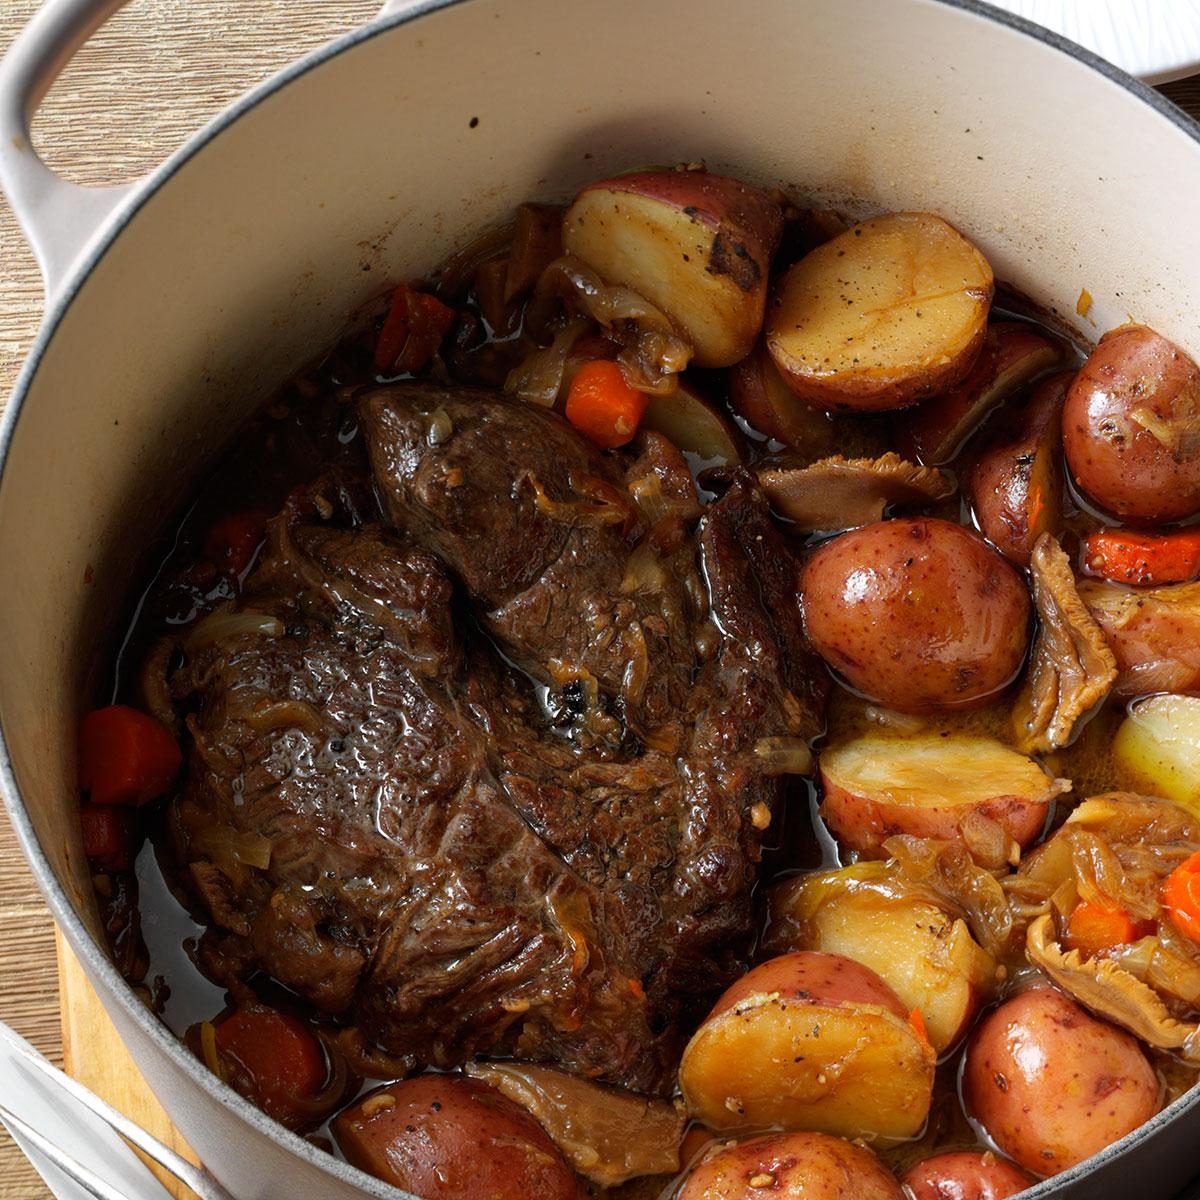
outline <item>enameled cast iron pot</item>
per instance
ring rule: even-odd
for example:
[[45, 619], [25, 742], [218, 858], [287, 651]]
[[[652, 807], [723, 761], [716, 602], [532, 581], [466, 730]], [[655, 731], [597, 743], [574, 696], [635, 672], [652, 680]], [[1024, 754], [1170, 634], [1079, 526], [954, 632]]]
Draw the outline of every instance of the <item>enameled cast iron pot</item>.
[[[96, 916], [76, 819], [75, 732], [95, 672], [125, 611], [138, 555], [204, 462], [271, 388], [336, 338], [347, 314], [388, 280], [417, 276], [525, 198], [565, 199], [581, 183], [636, 164], [697, 159], [764, 184], [795, 183], [817, 199], [880, 209], [932, 209], [947, 215], [987, 252], [998, 277], [1072, 318], [1083, 287], [1095, 298], [1086, 335], [1136, 316], [1200, 356], [1200, 128], [1148, 89], [1064, 42], [970, 0], [439, 0], [406, 3], [281, 73], [202, 131], [148, 179], [128, 189], [86, 190], [56, 179], [31, 151], [27, 120], [63, 62], [121, 0], [48, 0], [0, 67], [0, 181], [44, 269], [48, 313], [0, 430], [0, 783], [25, 852], [51, 907], [138, 1064], [182, 1133], [238, 1199], [398, 1195], [267, 1120], [209, 1073], [154, 1019], [110, 964]], [[1030, 1197], [1167, 1199], [1200, 1171], [1200, 1090], [1084, 1166], [1028, 1192]]]

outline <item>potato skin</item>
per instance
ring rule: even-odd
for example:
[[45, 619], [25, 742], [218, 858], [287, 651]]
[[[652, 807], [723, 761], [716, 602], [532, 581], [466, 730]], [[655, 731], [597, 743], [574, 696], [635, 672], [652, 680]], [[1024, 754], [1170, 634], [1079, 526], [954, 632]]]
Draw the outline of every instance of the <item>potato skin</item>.
[[801, 576], [803, 617], [815, 650], [852, 686], [876, 702], [904, 712], [917, 714], [982, 705], [1012, 681], [1023, 663], [1029, 638], [1031, 603], [1025, 584], [1013, 568], [978, 536], [959, 525], [931, 517], [879, 522], [838, 536], [820, 546], [804, 564]]
[[1040, 384], [1025, 405], [1009, 414], [970, 468], [966, 488], [981, 532], [1008, 560], [1025, 569], [1030, 563], [1034, 546], [1043, 532], [1058, 533], [1063, 525], [1062, 499], [1063, 483], [1059, 457], [1062, 406], [1071, 376], [1063, 372]]
[[1036, 377], [1063, 360], [1062, 347], [1027, 324], [1016, 322], [993, 322], [988, 327], [983, 350], [969, 374], [952, 389], [926, 401], [917, 408], [898, 414], [892, 425], [897, 449], [906, 457], [925, 465], [944, 466], [951, 462], [990, 413]]
[[540, 1125], [522, 1109], [485, 1084], [459, 1076], [425, 1074], [377, 1089], [338, 1115], [333, 1124], [334, 1136], [348, 1161], [384, 1181], [431, 1200], [569, 1200], [576, 1200], [578, 1188], [574, 1175]]
[[999, 824], [1013, 841], [1026, 848], [1044, 828], [1049, 802], [1012, 796], [1000, 796], [973, 806], [926, 808], [907, 805], [881, 803], [873, 798], [842, 788], [823, 776], [822, 816], [840, 842], [859, 854], [874, 859], [887, 858], [885, 842], [896, 834], [943, 840], [961, 839], [961, 818], [972, 810]]
[[982, 1123], [1000, 1150], [1036, 1175], [1054, 1175], [1076, 1165], [1143, 1124], [1161, 1108], [1161, 1085], [1135, 1037], [1090, 1015], [1081, 1006], [1053, 988], [1042, 987], [1012, 997], [984, 1019], [969, 1043], [963, 1075], [963, 1090], [968, 1110]]
[[816, 1132], [769, 1135], [730, 1145], [706, 1157], [687, 1178], [677, 1200], [849, 1200], [904, 1200], [904, 1193], [894, 1177], [869, 1150], [835, 1137]]
[[759, 341], [754, 350], [729, 371], [730, 401], [734, 411], [756, 431], [802, 452], [806, 458], [816, 459], [833, 453], [835, 426], [828, 415], [800, 400], [786, 385], [770, 357], [764, 342]]
[[[1146, 326], [1126, 325], [1106, 333], [1081, 368], [1067, 395], [1063, 419], [1064, 447], [1072, 478], [1101, 508], [1129, 521], [1152, 523], [1178, 521], [1200, 511], [1200, 436], [1196, 436], [1200, 413], [1200, 367], [1174, 344]], [[1158, 437], [1147, 425], [1157, 426]], [[1149, 420], [1137, 419], [1142, 412]]]
[[902, 408], [955, 386], [969, 373], [984, 345], [987, 316], [994, 289], [992, 269], [980, 251], [940, 217], [928, 212], [889, 213], [865, 221], [818, 247], [788, 269], [776, 283], [764, 326], [768, 349], [788, 387], [809, 404], [824, 410], [869, 412]]
[[914, 1200], [1006, 1200], [1032, 1186], [1034, 1181], [1014, 1165], [998, 1158], [989, 1152], [961, 1151], [935, 1155], [912, 1166], [900, 1179], [911, 1190]]
[[902, 1020], [907, 1020], [908, 1011], [896, 995], [875, 972], [845, 956], [816, 951], [800, 951], [772, 958], [756, 967], [736, 981], [721, 995], [710, 1014], [709, 1020], [733, 1008], [748, 997], [760, 993], [778, 992], [783, 999], [810, 1000], [823, 1003], [875, 1005], [887, 1009]]
[[782, 209], [765, 193], [740, 181], [699, 171], [641, 171], [589, 184], [578, 195], [563, 219], [563, 249], [590, 265], [607, 283], [629, 286], [666, 314], [694, 349], [694, 365], [723, 368], [740, 360], [751, 350], [762, 326], [771, 258], [783, 231]]
[[887, 1139], [908, 1138], [918, 1133], [929, 1112], [936, 1053], [910, 1024], [906, 1009], [887, 985], [869, 969], [839, 955], [801, 951], [771, 958], [729, 988], [690, 1040], [680, 1064], [679, 1083], [688, 1111], [712, 1129], [753, 1131], [771, 1127], [798, 1130], [818, 1130], [846, 1137]]
[[769, 949], [811, 949], [843, 955], [868, 967], [893, 989], [905, 1008], [921, 1010], [931, 1044], [940, 1055], [963, 1035], [992, 984], [996, 963], [973, 941], [966, 923], [924, 899], [866, 885], [885, 878], [884, 870], [873, 870], [876, 864], [861, 863], [851, 867], [791, 878], [771, 889], [770, 920], [762, 943]]

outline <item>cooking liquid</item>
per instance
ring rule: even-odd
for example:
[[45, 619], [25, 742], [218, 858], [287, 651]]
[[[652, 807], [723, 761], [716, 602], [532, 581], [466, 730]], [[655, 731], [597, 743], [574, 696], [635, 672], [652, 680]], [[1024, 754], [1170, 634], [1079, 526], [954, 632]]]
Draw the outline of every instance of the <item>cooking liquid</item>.
[[[98, 699], [143, 705], [140, 666], [158, 637], [187, 626], [236, 593], [238, 582], [221, 575], [205, 561], [205, 539], [222, 516], [249, 511], [277, 513], [291, 489], [309, 482], [328, 464], [362, 465], [365, 454], [352, 403], [356, 391], [383, 382], [371, 369], [372, 332], [360, 326], [317, 366], [292, 380], [246, 424], [201, 486], [190, 506], [158, 550], [149, 585], [141, 593], [115, 660], [108, 694]], [[188, 909], [163, 842], [161, 819], [151, 818], [135, 870], [136, 902], [130, 903], [132, 879], [97, 879], [98, 891], [130, 982], [146, 992], [160, 1019], [180, 1037], [200, 1021], [214, 1020], [229, 1007], [230, 997], [198, 970], [192, 954], [204, 926]], [[803, 778], [789, 779], [779, 819], [767, 839], [757, 904], [773, 880], [802, 871], [844, 865], [836, 842], [820, 818], [818, 785]], [[967, 1118], [959, 1094], [961, 1044], [940, 1062], [928, 1126], [919, 1138], [879, 1151], [897, 1172], [936, 1151], [990, 1147], [982, 1130]], [[1046, 764], [1053, 774], [1075, 780], [1075, 798], [1121, 787], [1111, 756], [1112, 734], [1124, 711], [1114, 703], [1100, 712], [1071, 747], [1052, 756]], [[889, 715], [835, 682], [824, 745], [879, 726]], [[509, 366], [523, 355], [520, 332], [497, 340], [480, 316], [481, 339], [466, 357], [477, 381], [498, 385]], [[1010, 743], [1010, 696], [985, 708], [923, 719], [927, 727], [989, 734]], [[848, 419], [836, 449], [847, 456], [875, 456], [891, 448], [888, 415]], [[1195, 1083], [1195, 1072], [1167, 1054], [1152, 1052], [1168, 1098], [1176, 1097]], [[660, 1177], [632, 1181], [605, 1193], [617, 1200], [645, 1200], [673, 1192], [676, 1184]], [[1075, 556], [1078, 537], [1101, 523], [1068, 493], [1065, 548]], [[248, 980], [266, 1001], [312, 1021], [303, 1004], [268, 979]], [[693, 372], [703, 392], [728, 411], [724, 372]], [[957, 498], [921, 511], [972, 525], [970, 512]], [[735, 418], [747, 436], [749, 460], [780, 448]], [[479, 313], [471, 292], [445, 295], [460, 309]], [[337, 1154], [327, 1123], [308, 1136]], [[993, 315], [1011, 321], [1015, 316], [997, 305]], [[1067, 810], [1061, 805], [1047, 828], [1060, 822]], [[362, 1083], [362, 1091], [379, 1085], [373, 1078]], [[529, 680], [537, 699], [545, 691]]]

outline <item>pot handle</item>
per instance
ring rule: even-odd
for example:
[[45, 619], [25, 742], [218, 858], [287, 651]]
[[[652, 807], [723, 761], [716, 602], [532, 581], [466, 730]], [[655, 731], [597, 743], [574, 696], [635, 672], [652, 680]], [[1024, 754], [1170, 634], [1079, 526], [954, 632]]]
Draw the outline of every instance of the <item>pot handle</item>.
[[59, 177], [38, 156], [31, 142], [30, 125], [34, 114], [59, 73], [82, 44], [125, 0], [46, 0], [0, 60], [0, 184], [41, 269], [48, 307], [52, 303], [77, 260], [107, 219], [133, 189], [133, 185], [94, 187], [77, 185]]
[[[137, 184], [104, 187], [82, 186], [57, 176], [38, 155], [31, 141], [30, 125], [40, 103], [75, 52], [127, 0], [45, 0], [0, 61], [0, 185], [37, 260], [43, 279], [47, 308], [54, 302], [73, 267], [114, 211], [131, 195]], [[385, 0], [376, 19], [383, 19], [418, 6], [420, 0]]]

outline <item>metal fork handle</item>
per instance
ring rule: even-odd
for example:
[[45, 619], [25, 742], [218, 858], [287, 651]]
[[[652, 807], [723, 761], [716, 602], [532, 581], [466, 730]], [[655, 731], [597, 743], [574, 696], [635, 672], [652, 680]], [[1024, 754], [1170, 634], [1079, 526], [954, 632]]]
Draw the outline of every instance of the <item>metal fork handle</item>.
[[54, 1087], [68, 1094], [85, 1108], [100, 1118], [129, 1143], [205, 1200], [233, 1200], [229, 1193], [206, 1171], [190, 1162], [161, 1142], [77, 1081], [56, 1068], [25, 1041], [0, 1023], [0, 1035], [18, 1054], [23, 1065], [34, 1070]]
[[125, 1195], [71, 1156], [0, 1103], [0, 1121], [14, 1134], [18, 1135], [65, 1175], [97, 1200], [130, 1200]]

